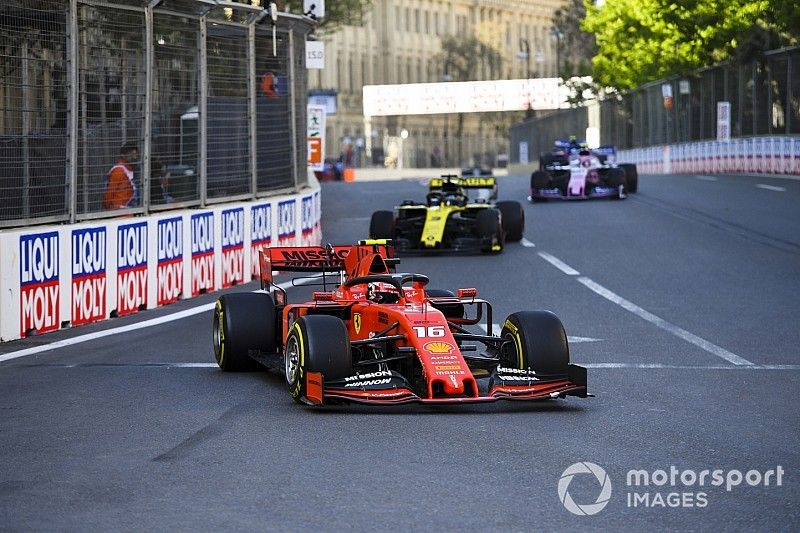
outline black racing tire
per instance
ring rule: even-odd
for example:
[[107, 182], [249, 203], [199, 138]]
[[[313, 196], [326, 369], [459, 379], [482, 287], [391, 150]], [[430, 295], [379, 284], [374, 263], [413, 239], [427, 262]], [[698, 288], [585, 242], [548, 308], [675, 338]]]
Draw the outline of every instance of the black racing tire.
[[516, 201], [502, 201], [496, 203], [496, 208], [501, 212], [502, 218], [502, 225], [506, 241], [512, 242], [516, 242], [522, 239], [524, 231], [524, 211], [521, 204]]
[[[465, 309], [463, 304], [457, 303], [459, 304], [434, 304], [434, 306], [444, 314], [445, 318], [463, 318], [464, 316]], [[454, 297], [456, 296], [451, 290], [437, 289], [429, 289], [425, 288], [425, 294], [429, 297]]]
[[619, 168], [622, 168], [625, 173], [626, 179], [626, 191], [629, 193], [636, 193], [638, 190], [638, 172], [636, 164], [626, 163], [622, 164], [618, 164]]
[[[627, 185], [625, 173], [623, 169], [619, 168], [613, 168], [609, 169], [605, 182], [611, 187], [618, 188], [621, 186], [623, 187], [623, 191], [627, 192]], [[624, 194], [618, 197], [620, 198], [624, 198]]]
[[[488, 208], [478, 212], [476, 219], [476, 230], [477, 236], [482, 242], [481, 251], [485, 253], [493, 252], [497, 253], [501, 252], [504, 245], [504, 234], [501, 222], [501, 214], [499, 210], [492, 208]], [[497, 250], [494, 249], [498, 244], [500, 248]]]
[[510, 314], [503, 324], [501, 335], [504, 339], [509, 339], [513, 341], [513, 349], [505, 357], [501, 357], [501, 365], [516, 369], [531, 370], [537, 373], [547, 375], [563, 375], [567, 374], [569, 362], [569, 351], [566, 333], [562, 324], [556, 315], [549, 311], [523, 311]]
[[294, 322], [287, 337], [284, 355], [284, 365], [286, 380], [290, 394], [297, 403], [305, 403], [306, 391], [306, 381], [305, 377], [308, 372], [318, 372], [323, 374], [323, 381], [338, 380], [354, 374], [350, 341], [345, 323], [339, 318], [328, 315], [306, 315]]
[[390, 239], [394, 238], [394, 228], [395, 230], [394, 213], [391, 211], [377, 211], [372, 214], [370, 222], [369, 235], [371, 239]]
[[276, 351], [276, 309], [271, 295], [267, 293], [255, 292], [225, 294], [218, 299], [215, 306], [212, 329], [215, 359], [220, 368], [225, 371], [248, 371], [258, 369], [259, 365], [249, 355], [250, 351], [257, 351], [267, 353]]
[[547, 171], [539, 170], [532, 173], [530, 180], [530, 185], [532, 189], [539, 189], [548, 187], [550, 180], [550, 175]]

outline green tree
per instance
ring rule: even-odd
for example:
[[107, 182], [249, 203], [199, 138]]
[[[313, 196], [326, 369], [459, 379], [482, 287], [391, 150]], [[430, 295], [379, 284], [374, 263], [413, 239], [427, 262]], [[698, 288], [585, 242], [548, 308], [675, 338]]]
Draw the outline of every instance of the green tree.
[[594, 33], [599, 50], [593, 61], [593, 74], [596, 81], [606, 86], [627, 89], [667, 76], [683, 73], [732, 58], [751, 59], [764, 50], [798, 42], [797, 22], [800, 18], [800, 9], [794, 0], [608, 0], [599, 6], [590, 0], [585, 0], [587, 15], [582, 25], [584, 30]]

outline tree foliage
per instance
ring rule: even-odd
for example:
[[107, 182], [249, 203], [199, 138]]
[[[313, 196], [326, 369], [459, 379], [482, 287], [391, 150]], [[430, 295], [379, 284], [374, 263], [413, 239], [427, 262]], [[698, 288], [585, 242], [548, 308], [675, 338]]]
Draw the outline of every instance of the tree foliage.
[[594, 34], [583, 30], [582, 23], [586, 16], [586, 7], [583, 0], [570, 0], [567, 4], [560, 8], [554, 13], [553, 26], [559, 28], [563, 35], [559, 44], [561, 46], [562, 64], [560, 70], [563, 78], [570, 78], [576, 76], [587, 76], [591, 74], [591, 58], [597, 54], [597, 46]]
[[797, 42], [800, 19], [800, 5], [794, 0], [608, 0], [599, 6], [590, 0], [585, 1], [587, 16], [582, 23], [583, 30], [595, 33], [599, 53], [593, 58], [593, 76], [601, 84], [622, 89], [632, 88], [650, 81], [676, 74], [680, 74], [732, 58], [743, 60], [752, 59], [762, 51]]
[[482, 79], [485, 72], [489, 79], [497, 79], [502, 71], [503, 58], [501, 53], [493, 47], [483, 42], [477, 37], [470, 35], [450, 35], [442, 38], [440, 53], [435, 56], [435, 60], [442, 65], [443, 72], [448, 75], [452, 81], [469, 81]]

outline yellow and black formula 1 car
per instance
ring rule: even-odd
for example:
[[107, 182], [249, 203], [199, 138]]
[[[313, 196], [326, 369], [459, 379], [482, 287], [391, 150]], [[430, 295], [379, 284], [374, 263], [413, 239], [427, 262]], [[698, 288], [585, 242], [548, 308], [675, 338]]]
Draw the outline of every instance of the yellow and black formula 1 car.
[[[524, 212], [520, 202], [513, 201], [491, 202], [496, 195], [496, 182], [494, 176], [462, 177], [454, 175], [446, 175], [431, 180], [425, 203], [406, 200], [393, 211], [377, 211], [371, 216], [370, 237], [376, 239], [392, 239], [399, 252], [441, 252], [445, 251], [497, 253], [502, 251], [505, 241], [519, 241], [524, 235]], [[468, 196], [467, 191], [475, 191], [472, 200]]]

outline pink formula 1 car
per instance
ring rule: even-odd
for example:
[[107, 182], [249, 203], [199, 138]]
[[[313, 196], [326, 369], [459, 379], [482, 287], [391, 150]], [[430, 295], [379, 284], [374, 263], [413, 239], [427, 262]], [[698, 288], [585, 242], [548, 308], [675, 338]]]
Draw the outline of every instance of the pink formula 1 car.
[[[534, 202], [550, 199], [572, 199], [613, 198], [624, 199], [628, 193], [636, 192], [638, 185], [638, 173], [634, 164], [616, 164], [616, 150], [612, 147], [603, 147], [590, 151], [584, 146], [579, 149], [561, 150], [543, 155], [540, 161], [540, 168], [531, 175], [531, 192], [529, 199]], [[562, 148], [559, 143], [556, 148]]]

